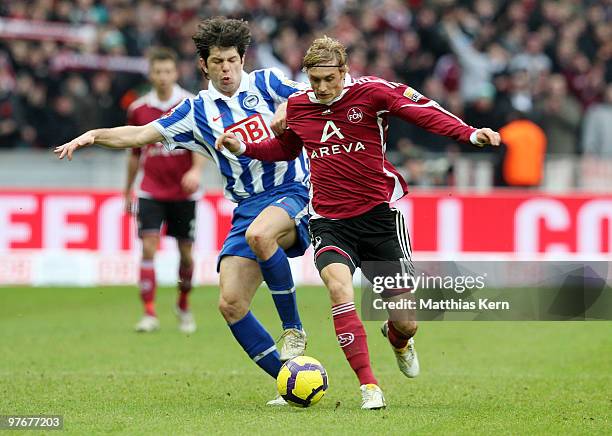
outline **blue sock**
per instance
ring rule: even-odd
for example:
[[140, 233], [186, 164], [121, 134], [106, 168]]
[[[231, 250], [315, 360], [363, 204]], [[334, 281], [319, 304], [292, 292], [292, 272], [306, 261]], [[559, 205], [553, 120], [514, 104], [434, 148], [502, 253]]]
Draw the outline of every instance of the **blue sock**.
[[299, 315], [296, 301], [295, 288], [288, 259], [283, 249], [280, 246], [275, 253], [268, 260], [264, 261], [258, 260], [263, 277], [269, 288], [284, 329], [293, 328], [302, 330], [302, 324]]
[[231, 331], [238, 342], [247, 353], [252, 360], [266, 372], [276, 379], [282, 365], [273, 339], [260, 322], [255, 317], [250, 310], [242, 319], [233, 324], [229, 325]]

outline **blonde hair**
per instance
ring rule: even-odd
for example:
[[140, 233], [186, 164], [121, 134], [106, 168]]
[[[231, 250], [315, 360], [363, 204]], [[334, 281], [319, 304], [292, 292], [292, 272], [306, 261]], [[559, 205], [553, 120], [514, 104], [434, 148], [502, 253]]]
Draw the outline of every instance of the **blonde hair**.
[[314, 40], [310, 47], [309, 47], [303, 60], [303, 67], [304, 71], [310, 68], [331, 62], [341, 68], [346, 67], [347, 58], [346, 49], [340, 41], [327, 36], [322, 37]]

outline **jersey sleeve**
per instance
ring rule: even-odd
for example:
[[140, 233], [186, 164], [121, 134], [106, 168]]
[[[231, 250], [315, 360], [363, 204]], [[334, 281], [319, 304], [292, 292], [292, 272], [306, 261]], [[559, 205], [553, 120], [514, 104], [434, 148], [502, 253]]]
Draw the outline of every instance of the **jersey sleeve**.
[[164, 138], [162, 142], [167, 150], [172, 150], [181, 145], [185, 148], [192, 149], [195, 143], [194, 132], [194, 124], [193, 103], [191, 99], [187, 98], [172, 109], [169, 113], [150, 123]]
[[271, 95], [275, 102], [280, 104], [286, 101], [289, 96], [298, 91], [306, 89], [310, 86], [306, 84], [289, 80], [278, 68], [272, 68], [267, 70], [268, 81], [269, 89], [272, 91]]
[[387, 112], [404, 120], [415, 124], [433, 133], [449, 137], [462, 142], [470, 143], [470, 136], [476, 129], [468, 125], [455, 115], [443, 108], [436, 102], [428, 98], [409, 86], [403, 84], [391, 82], [375, 78], [368, 84], [373, 90], [369, 93], [373, 105], [379, 113]]
[[280, 137], [272, 137], [258, 143], [246, 143], [246, 149], [243, 155], [255, 159], [262, 161], [290, 161], [296, 159], [301, 153], [303, 146], [301, 139], [291, 130], [287, 129]]

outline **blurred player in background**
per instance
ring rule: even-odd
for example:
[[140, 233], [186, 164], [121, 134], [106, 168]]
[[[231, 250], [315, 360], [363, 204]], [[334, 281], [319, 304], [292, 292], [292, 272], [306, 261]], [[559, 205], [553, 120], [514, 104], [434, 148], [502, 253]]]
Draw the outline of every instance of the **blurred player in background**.
[[[374, 77], [364, 77], [353, 82], [348, 75], [347, 57], [344, 46], [335, 39], [324, 37], [314, 41], [305, 56], [303, 64], [313, 89], [294, 94], [288, 101], [286, 122], [288, 129], [284, 135], [257, 143], [251, 142], [246, 144], [229, 132], [217, 139], [218, 149], [228, 148], [237, 155], [268, 161], [295, 159], [305, 148], [311, 164], [312, 184], [310, 231], [315, 252], [315, 263], [330, 294], [334, 325], [339, 344], [360, 383], [363, 409], [379, 409], [386, 406], [385, 399], [371, 368], [365, 329], [355, 309], [352, 275], [364, 260], [395, 264], [413, 273], [410, 243], [402, 214], [388, 203], [398, 200], [407, 193], [406, 183], [397, 171], [385, 158], [385, 153], [388, 115], [394, 115], [435, 133], [480, 146], [487, 144], [499, 145], [499, 134], [487, 128], [476, 130], [408, 86]], [[389, 341], [401, 372], [408, 377], [416, 377], [420, 371], [413, 338], [418, 324], [414, 318], [385, 321], [382, 331]], [[391, 289], [387, 298], [397, 297], [411, 289]]]
[[[278, 70], [268, 69], [255, 71], [249, 74], [243, 71], [245, 53], [250, 43], [251, 36], [246, 21], [216, 17], [202, 22], [193, 38], [200, 58], [200, 66], [205, 76], [210, 80], [209, 89], [201, 91], [197, 97], [185, 100], [168, 115], [142, 127], [130, 126], [91, 130], [54, 150], [61, 160], [66, 155], [70, 160], [75, 149], [94, 144], [117, 148], [137, 147], [161, 140], [169, 150], [179, 145], [201, 153], [216, 163], [224, 180], [226, 197], [237, 203], [232, 220], [232, 227], [219, 256], [220, 288], [219, 308], [235, 338], [253, 361], [275, 379], [283, 361], [305, 353], [306, 337], [297, 308], [295, 289], [288, 258], [302, 255], [310, 244], [308, 232], [309, 171], [303, 154], [284, 162], [264, 162], [236, 156], [226, 150], [216, 151], [215, 138], [227, 131], [237, 133], [250, 142], [263, 140], [285, 130], [284, 115], [273, 122], [275, 111], [282, 110], [288, 96], [304, 87], [284, 78]], [[284, 330], [280, 355], [271, 336], [250, 310], [251, 301], [263, 278], [268, 284]], [[284, 400], [279, 396], [269, 405], [285, 405]]]
[[[131, 149], [128, 159], [127, 178], [124, 194], [127, 214], [135, 212], [132, 202], [134, 180], [140, 175], [137, 193], [138, 201], [137, 212], [139, 237], [142, 241], [142, 255], [139, 285], [145, 314], [135, 327], [137, 332], [150, 332], [160, 328], [155, 308], [156, 278], [154, 266], [154, 259], [160, 240], [161, 227], [165, 222], [167, 235], [176, 238], [180, 259], [178, 278], [178, 298], [176, 310], [180, 330], [185, 333], [195, 333], [196, 324], [188, 303], [188, 296], [192, 288], [193, 265], [192, 250], [194, 235], [196, 201], [200, 195], [199, 188], [204, 159], [202, 155], [183, 148], [167, 151], [159, 141], [142, 147]], [[128, 109], [128, 124], [141, 126], [157, 119], [183, 100], [193, 95], [178, 85], [177, 56], [172, 50], [164, 48], [154, 48], [149, 54], [149, 79], [153, 89], [132, 103]]]

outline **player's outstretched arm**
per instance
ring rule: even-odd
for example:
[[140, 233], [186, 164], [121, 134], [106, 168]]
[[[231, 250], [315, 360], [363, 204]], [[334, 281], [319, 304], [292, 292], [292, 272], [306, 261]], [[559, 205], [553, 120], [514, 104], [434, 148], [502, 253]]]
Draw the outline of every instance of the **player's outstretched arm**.
[[225, 133], [219, 136], [216, 141], [215, 146], [220, 151], [225, 148], [235, 155], [239, 156], [244, 155], [253, 159], [270, 162], [279, 161], [288, 161], [293, 160], [299, 156], [303, 148], [303, 144], [301, 140], [292, 130], [288, 129], [280, 137], [273, 137], [257, 143], [245, 143], [238, 139], [238, 137], [231, 133]]
[[150, 143], [161, 142], [164, 138], [155, 127], [149, 124], [142, 126], [124, 126], [112, 128], [99, 129], [91, 130], [68, 142], [54, 149], [54, 152], [60, 160], [67, 156], [68, 160], [72, 160], [72, 154], [77, 149], [95, 144], [112, 148], [120, 148], [141, 147]]

